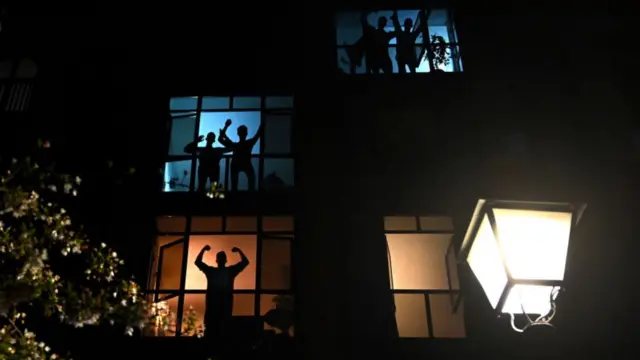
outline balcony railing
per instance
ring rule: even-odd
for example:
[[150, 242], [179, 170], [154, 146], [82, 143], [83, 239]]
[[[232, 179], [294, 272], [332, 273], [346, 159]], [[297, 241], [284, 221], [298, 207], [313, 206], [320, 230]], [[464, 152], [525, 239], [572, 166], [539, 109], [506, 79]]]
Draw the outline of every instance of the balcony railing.
[[31, 79], [12, 79], [10, 80], [0, 80], [0, 112], [13, 113], [22, 113], [28, 111], [34, 87], [34, 81]]

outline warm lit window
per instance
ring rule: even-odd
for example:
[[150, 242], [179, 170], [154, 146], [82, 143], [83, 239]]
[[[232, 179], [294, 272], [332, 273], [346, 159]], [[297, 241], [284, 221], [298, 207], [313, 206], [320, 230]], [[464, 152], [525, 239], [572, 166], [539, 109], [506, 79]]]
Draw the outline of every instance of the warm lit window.
[[[292, 189], [294, 180], [291, 134], [293, 107], [293, 98], [289, 96], [261, 96], [209, 97], [173, 97], [170, 102], [171, 122], [168, 155], [164, 170], [164, 191], [168, 192], [201, 190], [210, 189], [213, 180], [228, 190], [244, 191], [261, 189], [272, 192]], [[225, 132], [226, 138], [221, 138], [220, 133], [228, 120], [232, 121]]]
[[[211, 250], [205, 253], [203, 260], [205, 264], [216, 267], [216, 254], [223, 250], [228, 256], [228, 266], [240, 261], [240, 256], [230, 250], [234, 247], [240, 248], [248, 258], [250, 264], [235, 278], [233, 311], [234, 319], [231, 331], [240, 333], [261, 327], [267, 330], [282, 331], [267, 325], [268, 311], [275, 309], [276, 302], [292, 307], [291, 282], [291, 244], [293, 240], [293, 218], [289, 216], [264, 216], [260, 217], [240, 216], [213, 217], [191, 216], [189, 228], [187, 218], [179, 216], [159, 217], [157, 223], [159, 233], [153, 251], [148, 287], [151, 300], [161, 307], [164, 314], [155, 328], [150, 330], [149, 335], [174, 336], [179, 329], [182, 335], [197, 335], [202, 328], [205, 309], [205, 296], [208, 280], [195, 264], [196, 257], [203, 247], [210, 246]], [[293, 326], [287, 330], [293, 335]], [[176, 326], [181, 320], [182, 326]], [[183, 317], [177, 316], [182, 311]]]
[[351, 74], [408, 73], [410, 72], [423, 73], [436, 71], [443, 72], [461, 72], [462, 68], [457, 35], [451, 12], [444, 9], [417, 9], [413, 10], [389, 10], [341, 12], [336, 17], [337, 54], [338, 68], [342, 73]]
[[453, 225], [450, 217], [425, 216], [421, 217], [399, 216], [392, 216], [384, 218], [389, 260], [390, 283], [394, 296], [396, 312], [396, 321], [400, 337], [415, 338], [458, 338], [465, 337], [465, 330], [462, 307], [453, 313], [453, 302], [459, 292], [459, 284], [456, 263], [452, 257], [447, 259], [448, 250], [453, 234]]

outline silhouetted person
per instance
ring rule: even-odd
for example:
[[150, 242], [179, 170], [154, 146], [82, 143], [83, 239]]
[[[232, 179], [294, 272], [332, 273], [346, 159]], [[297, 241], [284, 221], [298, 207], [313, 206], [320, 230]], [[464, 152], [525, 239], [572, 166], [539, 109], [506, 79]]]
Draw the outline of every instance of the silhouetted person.
[[[215, 143], [216, 135], [212, 132], [208, 132], [206, 139], [206, 147], [197, 147], [196, 142], [192, 142], [185, 146], [184, 151], [191, 154], [195, 153], [199, 153], [198, 184], [198, 191], [203, 193], [206, 188], [206, 184], [207, 178], [212, 184], [215, 182], [219, 182], [220, 174], [220, 160], [222, 159], [222, 155], [231, 151], [231, 149], [223, 148], [214, 148], [212, 143]], [[197, 142], [201, 142], [204, 140], [204, 136], [200, 135]]]
[[404, 21], [404, 30], [400, 25], [397, 12], [395, 10], [391, 18], [394, 26], [397, 39], [396, 58], [399, 73], [406, 73], [406, 67], [408, 67], [411, 73], [415, 73], [418, 65], [418, 56], [416, 52], [415, 44], [416, 40], [422, 32], [422, 26], [424, 26], [423, 15], [425, 14], [421, 10], [418, 15], [418, 21], [419, 25], [415, 30], [413, 27], [413, 20], [407, 17]]
[[227, 137], [226, 132], [232, 122], [229, 118], [225, 123], [225, 127], [220, 130], [220, 136], [219, 141], [225, 146], [233, 151], [230, 168], [231, 182], [231, 191], [237, 191], [239, 173], [244, 172], [247, 176], [249, 191], [255, 190], [255, 171], [252, 164], [251, 158], [252, 150], [262, 134], [263, 125], [261, 124], [255, 136], [247, 140], [248, 132], [248, 128], [242, 125], [237, 128], [237, 133], [239, 138], [238, 142], [233, 142]]
[[383, 16], [379, 17], [376, 29], [367, 22], [367, 15], [364, 11], [361, 16], [361, 21], [363, 29], [363, 42], [365, 58], [368, 73], [378, 74], [381, 69], [384, 74], [392, 73], [393, 68], [388, 49], [390, 40], [396, 36], [394, 32], [387, 32], [385, 28], [388, 22], [386, 17]]
[[233, 295], [234, 283], [236, 276], [246, 268], [249, 263], [248, 259], [242, 251], [236, 247], [232, 248], [232, 252], [240, 254], [241, 260], [237, 264], [226, 267], [227, 257], [224, 251], [217, 252], [216, 261], [219, 267], [213, 267], [208, 265], [203, 262], [203, 257], [205, 252], [212, 248], [207, 244], [200, 252], [195, 261], [195, 265], [205, 274], [207, 281], [206, 305], [204, 318], [205, 334], [205, 339], [209, 345], [224, 336], [229, 327], [231, 321], [233, 310]]

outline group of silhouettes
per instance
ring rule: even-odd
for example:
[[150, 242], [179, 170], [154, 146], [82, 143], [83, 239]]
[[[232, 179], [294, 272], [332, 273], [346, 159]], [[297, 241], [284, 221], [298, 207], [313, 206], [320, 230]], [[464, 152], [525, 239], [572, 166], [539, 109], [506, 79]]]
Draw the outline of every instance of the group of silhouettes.
[[412, 18], [406, 18], [401, 27], [396, 10], [391, 17], [394, 31], [386, 31], [388, 21], [385, 16], [378, 17], [377, 28], [368, 23], [366, 13], [361, 14], [361, 23], [363, 30], [363, 35], [355, 44], [348, 49], [348, 61], [351, 73], [355, 73], [357, 67], [361, 67], [363, 58], [366, 64], [366, 73], [377, 74], [381, 72], [388, 74], [393, 72], [393, 67], [389, 52], [389, 42], [396, 37], [396, 60], [399, 73], [406, 73], [407, 67], [411, 73], [415, 73], [426, 50], [424, 46], [421, 53], [417, 55], [415, 46], [417, 38], [422, 34], [424, 39], [428, 39], [426, 20], [429, 14], [420, 9], [415, 25]]
[[197, 144], [205, 140], [204, 136], [200, 135], [197, 141], [187, 144], [184, 149], [185, 152], [191, 154], [198, 153], [200, 164], [198, 170], [198, 192], [205, 192], [207, 180], [212, 184], [216, 183], [220, 184], [220, 162], [224, 154], [232, 152], [230, 168], [231, 184], [231, 191], [237, 191], [239, 174], [243, 173], [247, 176], [248, 182], [248, 187], [250, 191], [255, 190], [255, 171], [251, 160], [251, 156], [253, 148], [261, 136], [263, 128], [262, 123], [257, 132], [252, 138], [248, 138], [248, 130], [247, 126], [243, 125], [238, 126], [237, 133], [239, 140], [235, 142], [229, 139], [226, 133], [232, 123], [232, 119], [227, 119], [224, 128], [220, 129], [218, 140], [223, 147], [212, 147], [216, 140], [216, 136], [214, 132], [209, 132], [206, 137], [206, 145], [202, 148]]

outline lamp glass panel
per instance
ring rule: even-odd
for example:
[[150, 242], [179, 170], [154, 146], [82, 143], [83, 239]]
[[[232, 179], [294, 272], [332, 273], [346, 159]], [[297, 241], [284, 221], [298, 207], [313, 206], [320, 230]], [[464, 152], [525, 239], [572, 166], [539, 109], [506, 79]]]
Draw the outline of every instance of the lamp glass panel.
[[508, 281], [507, 274], [501, 259], [499, 247], [492, 229], [486, 214], [485, 214], [472, 243], [467, 259], [468, 264], [478, 280], [493, 308], [495, 309]]
[[[516, 284], [511, 290], [506, 300], [502, 309], [502, 313], [523, 314], [521, 313], [541, 315], [546, 314], [550, 311], [551, 296], [554, 286], [526, 285]], [[554, 293], [554, 300], [556, 295]]]
[[572, 217], [572, 213], [562, 212], [507, 209], [495, 208], [494, 211], [498, 233], [499, 244], [505, 257], [506, 265], [514, 279], [539, 280], [563, 280], [565, 269]]

